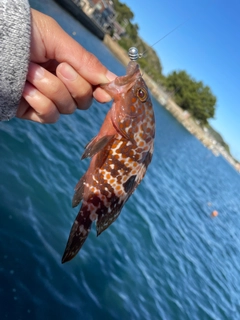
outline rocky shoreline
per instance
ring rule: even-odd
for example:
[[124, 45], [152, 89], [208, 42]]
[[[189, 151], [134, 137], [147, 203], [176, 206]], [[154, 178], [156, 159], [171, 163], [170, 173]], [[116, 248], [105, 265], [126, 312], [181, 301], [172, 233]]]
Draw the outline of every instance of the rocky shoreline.
[[[157, 84], [146, 74], [144, 74], [144, 79], [148, 87], [153, 95], [161, 105], [165, 107], [188, 131], [201, 141], [203, 145], [212, 151], [215, 156], [221, 155], [238, 171], [240, 171], [240, 164], [233, 159], [222, 146], [217, 143], [208, 133], [202, 129], [190, 115], [189, 113], [181, 109], [161, 87]], [[114, 41], [109, 35], [105, 35], [104, 39], [104, 43], [121, 63], [127, 66], [129, 59], [127, 52]]]

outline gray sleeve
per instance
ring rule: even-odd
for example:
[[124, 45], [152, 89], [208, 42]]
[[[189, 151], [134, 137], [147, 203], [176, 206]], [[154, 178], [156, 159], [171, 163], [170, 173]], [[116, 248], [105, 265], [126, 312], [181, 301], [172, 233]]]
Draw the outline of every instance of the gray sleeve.
[[31, 29], [31, 22], [30, 7], [27, 0], [0, 0], [0, 120], [8, 120], [16, 115], [17, 108], [22, 95], [28, 69], [30, 51]]

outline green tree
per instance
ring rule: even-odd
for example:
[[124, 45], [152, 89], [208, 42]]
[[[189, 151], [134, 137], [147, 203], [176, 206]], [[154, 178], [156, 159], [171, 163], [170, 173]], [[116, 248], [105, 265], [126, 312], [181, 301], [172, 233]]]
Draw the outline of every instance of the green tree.
[[117, 20], [121, 25], [125, 24], [127, 20], [130, 21], [133, 19], [134, 15], [130, 8], [125, 4], [117, 0], [113, 0], [114, 7], [117, 13]]
[[130, 22], [129, 22], [126, 27], [126, 32], [131, 39], [132, 41], [136, 42], [138, 38], [138, 32], [139, 26], [137, 24], [133, 24]]
[[207, 124], [209, 118], [213, 118], [215, 114], [216, 97], [213, 94], [208, 86], [204, 86], [202, 81], [197, 82], [189, 75], [184, 71], [180, 71], [178, 72], [174, 71], [166, 77], [165, 81], [165, 85], [170, 92], [172, 93], [177, 104], [182, 108], [189, 111], [195, 119], [199, 120], [201, 124]]

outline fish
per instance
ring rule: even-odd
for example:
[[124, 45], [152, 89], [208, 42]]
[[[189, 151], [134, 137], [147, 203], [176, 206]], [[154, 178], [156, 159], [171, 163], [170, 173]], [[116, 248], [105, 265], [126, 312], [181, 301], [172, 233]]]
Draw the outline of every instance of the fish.
[[72, 226], [68, 240], [62, 259], [62, 263], [69, 261], [76, 256], [87, 238], [91, 228], [92, 223], [96, 221], [97, 237], [112, 224], [118, 217], [124, 205], [135, 190], [145, 175], [147, 169], [152, 159], [154, 146], [155, 128], [155, 123], [154, 112], [148, 88], [142, 77], [139, 65], [136, 61], [130, 61], [127, 67], [126, 75], [115, 78], [112, 82], [100, 86], [113, 98], [113, 104], [106, 116], [98, 135], [91, 140], [86, 146], [81, 159], [91, 158], [89, 168], [76, 185], [72, 202], [72, 206], [76, 207], [82, 202], [79, 212]]

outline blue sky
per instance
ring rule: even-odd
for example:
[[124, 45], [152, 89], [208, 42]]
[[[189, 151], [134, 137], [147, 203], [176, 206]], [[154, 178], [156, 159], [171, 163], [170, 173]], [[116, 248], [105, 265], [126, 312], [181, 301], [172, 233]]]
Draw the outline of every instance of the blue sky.
[[170, 72], [174, 70], [186, 70], [192, 77], [198, 81], [202, 81], [211, 88], [212, 92], [217, 98], [217, 105], [215, 119], [210, 121], [211, 125], [221, 134], [230, 147], [232, 155], [240, 161], [240, 94], [240, 0], [168, 0], [121, 0], [128, 5], [134, 14], [134, 18], [133, 22], [139, 24], [139, 34], [142, 39], [150, 45], [154, 43], [174, 28], [185, 21], [183, 25], [160, 42], [154, 46], [155, 51], [157, 52], [163, 67], [163, 74], [167, 75]]

